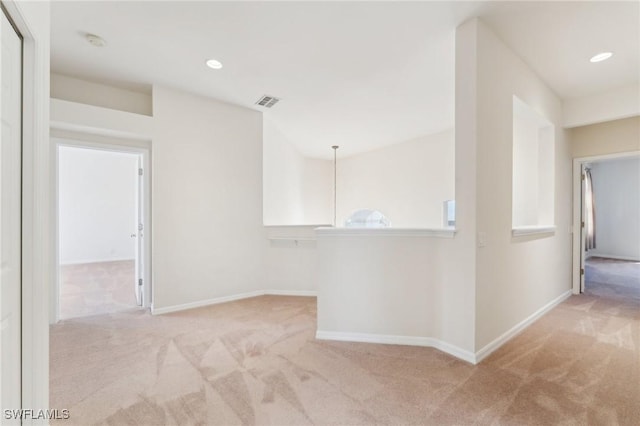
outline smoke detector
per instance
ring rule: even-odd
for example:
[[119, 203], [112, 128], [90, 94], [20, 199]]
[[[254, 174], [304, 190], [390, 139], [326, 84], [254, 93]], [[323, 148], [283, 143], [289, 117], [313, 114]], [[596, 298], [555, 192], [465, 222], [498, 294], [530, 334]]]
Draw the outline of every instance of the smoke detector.
[[101, 37], [94, 34], [86, 34], [85, 37], [90, 44], [95, 47], [103, 47], [106, 45], [106, 41], [102, 38]]
[[264, 95], [255, 104], [266, 108], [271, 108], [277, 103], [281, 100], [272, 96]]

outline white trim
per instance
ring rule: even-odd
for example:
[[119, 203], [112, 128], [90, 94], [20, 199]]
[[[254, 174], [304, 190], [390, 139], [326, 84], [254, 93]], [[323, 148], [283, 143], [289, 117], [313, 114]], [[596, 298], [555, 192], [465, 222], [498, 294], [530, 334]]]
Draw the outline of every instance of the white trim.
[[331, 227], [331, 225], [329, 224], [302, 224], [298, 225], [263, 225], [265, 229], [284, 228], [313, 228], [313, 229], [321, 227]]
[[537, 320], [552, 309], [567, 299], [572, 295], [572, 291], [568, 290], [545, 305], [531, 315], [491, 342], [475, 353], [475, 363], [478, 363], [488, 356]]
[[526, 226], [516, 227], [512, 228], [512, 235], [513, 237], [533, 235], [542, 234], [555, 234], [556, 230], [556, 225], [544, 226], [540, 226], [536, 225], [534, 226]]
[[[28, 7], [20, 1], [3, 0], [2, 4], [23, 38], [23, 102], [22, 241], [22, 406], [17, 408], [44, 410], [49, 407], [49, 344], [48, 303], [50, 284], [53, 279], [52, 259], [53, 231], [50, 220], [53, 187], [50, 178], [50, 156], [48, 136], [49, 106], [49, 50], [49, 2], [30, 3]], [[44, 419], [36, 420], [25, 418], [21, 424], [48, 424]]]
[[316, 238], [306, 237], [282, 237], [274, 236], [272, 237], [268, 237], [268, 240], [273, 241], [296, 241], [294, 242], [303, 241], [316, 241]]
[[632, 257], [615, 255], [603, 253], [600, 253], [596, 251], [591, 251], [587, 253], [587, 258], [594, 257], [605, 258], [609, 259], [622, 260], [636, 262], [640, 262], [640, 259]]
[[314, 241], [316, 237], [314, 230], [319, 227], [330, 225], [291, 225], [289, 226], [264, 226], [268, 240], [275, 241], [281, 240], [284, 241]]
[[368, 228], [320, 227], [315, 230], [317, 237], [425, 237], [448, 238], [454, 238], [457, 229], [449, 228]]
[[151, 313], [154, 315], [164, 314], [174, 312], [186, 310], [208, 306], [223, 303], [259, 296], [264, 295], [264, 291], [254, 291], [233, 295], [220, 297], [193, 302], [159, 308], [152, 306]]
[[633, 151], [576, 158], [573, 159], [573, 245], [572, 288], [574, 294], [581, 294], [581, 279], [580, 270], [582, 267], [584, 256], [581, 223], [581, 211], [582, 207], [581, 198], [581, 173], [583, 164], [589, 162], [595, 162], [621, 158], [640, 156], [640, 151]]
[[272, 295], [289, 296], [312, 297], [317, 297], [318, 292], [314, 290], [265, 290], [263, 295]]
[[343, 332], [317, 330], [315, 339], [355, 342], [417, 346], [434, 348], [472, 364], [477, 364], [549, 311], [571, 296], [572, 292], [568, 290], [541, 308], [477, 352], [475, 354], [444, 341], [430, 337], [387, 335], [378, 334]]
[[159, 308], [151, 307], [151, 311], [152, 315], [158, 315], [186, 310], [208, 306], [255, 297], [266, 295], [295, 296], [317, 296], [317, 291], [275, 290], [257, 290], [255, 291], [249, 292], [226, 296], [219, 297], [193, 302]]
[[434, 348], [467, 362], [474, 364], [476, 363], [474, 354], [470, 352], [451, 344], [434, 338], [428, 337], [389, 335], [362, 333], [341, 332], [317, 330], [316, 335], [316, 339], [321, 340], [328, 340], [382, 344], [417, 346]]

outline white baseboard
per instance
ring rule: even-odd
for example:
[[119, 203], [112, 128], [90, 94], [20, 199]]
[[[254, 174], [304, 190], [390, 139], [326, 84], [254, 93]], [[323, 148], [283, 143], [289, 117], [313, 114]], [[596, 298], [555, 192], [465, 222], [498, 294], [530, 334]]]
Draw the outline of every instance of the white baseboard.
[[318, 330], [315, 337], [320, 340], [331, 340], [353, 342], [418, 346], [434, 348], [467, 362], [472, 364], [476, 364], [480, 362], [486, 357], [549, 311], [572, 295], [571, 290], [568, 290], [541, 308], [477, 352], [475, 354], [444, 341], [434, 338], [426, 337], [372, 334], [362, 333], [340, 332]]
[[313, 297], [317, 297], [317, 291], [313, 290], [275, 290], [265, 290], [263, 294], [268, 295], [294, 296]]
[[611, 259], [620, 260], [625, 260], [629, 261], [640, 262], [640, 259], [633, 257], [625, 256], [613, 255], [604, 253], [600, 253], [592, 251], [590, 252], [589, 253], [588, 258], [595, 257], [607, 258]]
[[403, 345], [429, 347], [434, 348], [467, 362], [475, 364], [475, 357], [473, 353], [438, 339], [427, 337], [405, 336], [342, 332], [326, 331], [318, 330], [316, 333], [316, 339], [323, 340], [331, 340], [352, 342]]
[[568, 290], [542, 307], [531, 315], [494, 340], [475, 353], [475, 364], [480, 362], [496, 350], [525, 329], [549, 311], [561, 303], [572, 295], [572, 291]]
[[317, 291], [293, 290], [258, 290], [255, 291], [220, 297], [198, 301], [158, 308], [152, 306], [151, 311], [152, 315], [157, 315], [180, 311], [218, 304], [265, 295], [298, 296], [317, 296]]

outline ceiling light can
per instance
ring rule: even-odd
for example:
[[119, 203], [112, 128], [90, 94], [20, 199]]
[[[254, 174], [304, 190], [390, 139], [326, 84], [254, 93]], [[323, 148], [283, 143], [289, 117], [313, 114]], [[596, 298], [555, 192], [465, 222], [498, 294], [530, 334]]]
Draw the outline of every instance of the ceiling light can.
[[216, 69], [220, 69], [223, 67], [221, 62], [215, 59], [207, 59], [205, 63], [209, 68]]
[[601, 62], [610, 58], [613, 54], [612, 52], [602, 52], [597, 54], [590, 58], [590, 62], [593, 63]]
[[106, 44], [105, 40], [99, 36], [98, 36], [94, 34], [86, 34], [86, 38], [89, 43], [93, 46], [98, 47], [104, 47]]

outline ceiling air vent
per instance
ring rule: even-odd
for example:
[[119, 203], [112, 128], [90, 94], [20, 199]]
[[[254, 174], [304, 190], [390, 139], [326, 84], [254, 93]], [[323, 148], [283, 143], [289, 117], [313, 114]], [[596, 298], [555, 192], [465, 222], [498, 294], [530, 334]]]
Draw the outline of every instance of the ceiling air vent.
[[266, 108], [272, 108], [276, 103], [280, 101], [281, 100], [272, 96], [264, 95], [256, 102], [257, 105], [262, 106]]

